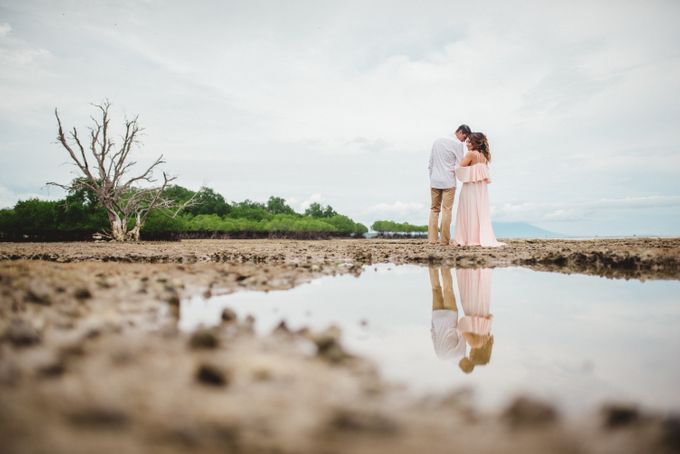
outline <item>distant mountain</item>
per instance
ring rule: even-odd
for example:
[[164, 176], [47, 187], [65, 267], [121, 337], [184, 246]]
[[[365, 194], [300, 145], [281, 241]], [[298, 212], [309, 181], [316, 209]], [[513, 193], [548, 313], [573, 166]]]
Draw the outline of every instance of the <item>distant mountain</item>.
[[528, 223], [520, 222], [493, 222], [494, 233], [499, 238], [548, 238], [565, 237], [568, 235], [563, 235], [543, 229]]

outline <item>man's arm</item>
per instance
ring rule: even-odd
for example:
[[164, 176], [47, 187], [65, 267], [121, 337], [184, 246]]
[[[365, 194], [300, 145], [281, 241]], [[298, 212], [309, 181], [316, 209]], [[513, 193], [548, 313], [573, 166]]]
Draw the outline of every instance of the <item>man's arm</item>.
[[472, 162], [472, 153], [468, 152], [463, 159], [459, 164], [459, 166], [464, 167], [469, 166]]
[[459, 143], [454, 148], [454, 153], [456, 160], [454, 167], [457, 166], [461, 165], [462, 167], [462, 162], [466, 153], [465, 152], [465, 144], [463, 143]]

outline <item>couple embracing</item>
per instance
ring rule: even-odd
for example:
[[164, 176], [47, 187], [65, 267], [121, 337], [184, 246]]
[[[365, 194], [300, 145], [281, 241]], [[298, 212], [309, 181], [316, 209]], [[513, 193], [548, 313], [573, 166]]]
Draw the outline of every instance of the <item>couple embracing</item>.
[[[480, 132], [471, 132], [468, 125], [460, 125], [454, 135], [440, 138], [434, 142], [430, 156], [429, 171], [431, 194], [431, 208], [428, 226], [428, 242], [434, 244], [465, 246], [474, 245], [485, 247], [497, 247], [505, 245], [496, 240], [491, 222], [487, 186], [491, 181], [488, 166], [491, 159], [490, 149], [486, 136]], [[449, 238], [452, 219], [452, 210], [456, 188], [456, 179], [460, 180], [462, 184], [456, 216], [455, 231], [453, 241]], [[439, 216], [441, 212], [441, 225], [438, 233]]]

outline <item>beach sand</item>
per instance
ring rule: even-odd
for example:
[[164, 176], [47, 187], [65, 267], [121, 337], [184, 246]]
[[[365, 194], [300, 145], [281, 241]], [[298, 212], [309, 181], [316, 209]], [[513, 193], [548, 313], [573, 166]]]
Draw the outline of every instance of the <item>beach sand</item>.
[[533, 269], [631, 279], [680, 279], [680, 239], [639, 238], [578, 241], [546, 240], [507, 240], [509, 246], [499, 249], [461, 248], [426, 245], [425, 240], [197, 240], [168, 243], [0, 243], [0, 444], [3, 452], [177, 452], [195, 449], [207, 452], [357, 453], [408, 452], [426, 448], [429, 452], [507, 452], [678, 452], [680, 448], [680, 418], [676, 415], [646, 413], [632, 404], [614, 404], [596, 409], [578, 421], [563, 419], [551, 402], [539, 402], [518, 396], [498, 412], [484, 413], [475, 408], [466, 390], [420, 398], [380, 378], [373, 363], [345, 353], [338, 330], [291, 332], [284, 324], [267, 336], [254, 336], [252, 320], [239, 320], [227, 311], [220, 327], [189, 333], [177, 331], [179, 300], [194, 295], [210, 296], [244, 290], [288, 289], [319, 276], [361, 272], [364, 265], [376, 263], [445, 263], [461, 267], [527, 266]]

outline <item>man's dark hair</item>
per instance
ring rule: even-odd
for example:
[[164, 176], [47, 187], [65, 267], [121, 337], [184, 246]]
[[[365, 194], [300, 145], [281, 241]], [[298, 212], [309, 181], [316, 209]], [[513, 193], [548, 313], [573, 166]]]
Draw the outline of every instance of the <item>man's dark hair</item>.
[[456, 132], [459, 132], [466, 135], [470, 135], [471, 134], [471, 130], [469, 126], [465, 124], [461, 124], [457, 129]]

